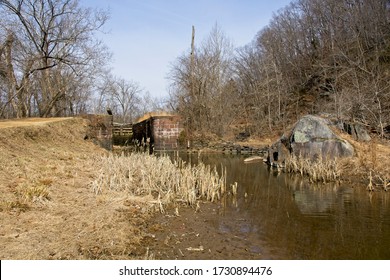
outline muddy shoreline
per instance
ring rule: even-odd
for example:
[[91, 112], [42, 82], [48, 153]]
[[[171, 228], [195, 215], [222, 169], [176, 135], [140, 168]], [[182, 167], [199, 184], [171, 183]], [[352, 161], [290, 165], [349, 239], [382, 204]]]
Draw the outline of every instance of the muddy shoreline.
[[[245, 234], [238, 224], [233, 228], [231, 228], [232, 223], [230, 217], [226, 217], [221, 203], [202, 202], [198, 210], [188, 207], [181, 207], [179, 211], [179, 217], [172, 208], [167, 214], [156, 214], [151, 220], [147, 229], [150, 233], [149, 237], [145, 240], [145, 245], [148, 249], [149, 253], [156, 259], [200, 260], [236, 260], [243, 259], [247, 260], [268, 259], [286, 259], [287, 253], [271, 247], [264, 241], [260, 241], [254, 234], [249, 232]], [[230, 228], [224, 228], [225, 225]]]

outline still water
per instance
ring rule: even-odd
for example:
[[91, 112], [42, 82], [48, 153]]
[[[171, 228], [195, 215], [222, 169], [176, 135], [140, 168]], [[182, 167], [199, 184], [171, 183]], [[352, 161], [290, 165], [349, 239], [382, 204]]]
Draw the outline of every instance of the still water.
[[[282, 258], [291, 259], [390, 259], [390, 193], [384, 192], [369, 193], [364, 186], [357, 186], [342, 184], [313, 184], [297, 175], [291, 175], [271, 169], [262, 162], [254, 163], [244, 163], [244, 157], [240, 156], [220, 155], [207, 154], [199, 156], [195, 154], [182, 154], [181, 158], [187, 162], [195, 163], [200, 160], [209, 165], [226, 168], [228, 185], [238, 182], [238, 193], [236, 197], [228, 196], [222, 203], [222, 218], [213, 224], [216, 230], [223, 232], [235, 231], [236, 235], [244, 235], [261, 240], [283, 254]], [[251, 250], [261, 250], [254, 245]]]

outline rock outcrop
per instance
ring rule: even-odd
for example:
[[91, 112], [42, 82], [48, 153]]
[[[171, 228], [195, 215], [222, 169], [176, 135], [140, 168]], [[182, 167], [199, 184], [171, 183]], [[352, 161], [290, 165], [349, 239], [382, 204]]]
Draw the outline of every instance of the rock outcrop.
[[366, 142], [371, 140], [371, 138], [368, 133], [367, 130], [362, 124], [356, 123], [341, 122], [339, 123], [338, 124], [339, 128], [345, 132], [351, 135], [355, 140], [360, 141], [364, 141]]
[[320, 158], [325, 159], [333, 159], [343, 157], [349, 157], [354, 155], [354, 149], [351, 144], [334, 133], [330, 128], [331, 123], [327, 120], [316, 116], [308, 115], [301, 118], [288, 133], [286, 133], [275, 143], [269, 148], [267, 161], [272, 165], [277, 166], [282, 165], [287, 157], [291, 155], [300, 156], [312, 159]]

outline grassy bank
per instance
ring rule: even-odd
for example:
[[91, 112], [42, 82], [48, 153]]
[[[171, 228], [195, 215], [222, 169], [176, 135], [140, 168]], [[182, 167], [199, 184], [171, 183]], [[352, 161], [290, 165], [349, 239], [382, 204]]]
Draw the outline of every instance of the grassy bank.
[[114, 156], [90, 142], [84, 140], [87, 124], [87, 120], [77, 119], [68, 119], [59, 121], [39, 123], [23, 126], [8, 126], [1, 129], [0, 138], [0, 207], [0, 259], [142, 259], [148, 257], [144, 241], [149, 238], [145, 228], [155, 210], [164, 211], [169, 203], [196, 205], [196, 199], [216, 200], [223, 193], [224, 180], [208, 167], [202, 165], [192, 168], [182, 163], [172, 163], [166, 156], [159, 159], [149, 155]]
[[347, 181], [352, 184], [366, 185], [369, 191], [390, 190], [390, 146], [387, 140], [374, 138], [371, 142], [360, 142], [353, 139], [349, 135], [343, 134], [343, 138], [347, 139], [353, 146], [356, 154], [350, 158], [342, 158], [330, 160], [328, 159], [318, 158], [315, 160], [311, 160], [301, 157], [292, 156], [288, 158], [285, 163], [285, 171], [288, 173], [293, 173], [308, 177], [311, 182]]

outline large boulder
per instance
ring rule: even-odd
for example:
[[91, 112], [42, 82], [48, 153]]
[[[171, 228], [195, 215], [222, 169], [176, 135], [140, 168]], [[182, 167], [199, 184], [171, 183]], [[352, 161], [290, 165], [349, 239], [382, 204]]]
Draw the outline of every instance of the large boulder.
[[354, 149], [351, 144], [334, 133], [330, 128], [330, 122], [320, 117], [308, 115], [301, 118], [290, 131], [286, 133], [275, 143], [269, 148], [268, 157], [268, 162], [273, 165], [277, 166], [282, 165], [286, 158], [291, 155], [299, 156], [312, 159], [322, 158], [324, 160], [333, 159], [343, 157], [349, 157], [354, 155]]

